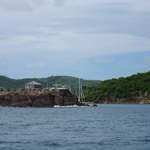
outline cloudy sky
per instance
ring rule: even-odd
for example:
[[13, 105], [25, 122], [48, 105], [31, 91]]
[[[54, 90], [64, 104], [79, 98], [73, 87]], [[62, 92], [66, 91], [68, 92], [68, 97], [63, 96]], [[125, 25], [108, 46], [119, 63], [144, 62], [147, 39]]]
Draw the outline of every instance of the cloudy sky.
[[53, 75], [68, 75], [75, 76], [87, 79], [98, 79], [102, 80], [116, 77], [125, 76], [141, 72], [150, 71], [150, 0], [69, 0], [0, 0], [0, 74], [14, 78], [35, 77], [45, 77]]

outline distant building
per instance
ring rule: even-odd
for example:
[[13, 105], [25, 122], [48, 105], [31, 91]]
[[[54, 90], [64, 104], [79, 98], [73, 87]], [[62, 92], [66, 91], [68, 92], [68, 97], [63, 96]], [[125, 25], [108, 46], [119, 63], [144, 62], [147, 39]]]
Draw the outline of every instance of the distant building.
[[30, 82], [25, 84], [25, 89], [38, 89], [42, 88], [41, 84], [35, 81]]

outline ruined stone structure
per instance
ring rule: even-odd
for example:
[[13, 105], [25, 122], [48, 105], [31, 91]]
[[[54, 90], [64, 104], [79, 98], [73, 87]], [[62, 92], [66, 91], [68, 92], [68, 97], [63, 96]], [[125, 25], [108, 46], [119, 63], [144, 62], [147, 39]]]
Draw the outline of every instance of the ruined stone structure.
[[1, 91], [0, 94], [0, 106], [4, 106], [21, 107], [52, 107], [55, 105], [65, 106], [68, 105], [74, 105], [78, 104], [77, 99], [69, 90], [65, 89], [53, 89], [33, 90], [27, 90], [21, 89], [23, 90], [9, 91]]
[[32, 89], [38, 89], [42, 88], [41, 84], [35, 81], [30, 82], [25, 84], [25, 89], [31, 90]]
[[74, 105], [78, 103], [77, 97], [72, 94], [68, 89], [62, 88], [52, 88], [51, 87], [50, 92], [54, 97], [55, 95], [55, 105], [61, 105], [59, 106], [70, 105]]

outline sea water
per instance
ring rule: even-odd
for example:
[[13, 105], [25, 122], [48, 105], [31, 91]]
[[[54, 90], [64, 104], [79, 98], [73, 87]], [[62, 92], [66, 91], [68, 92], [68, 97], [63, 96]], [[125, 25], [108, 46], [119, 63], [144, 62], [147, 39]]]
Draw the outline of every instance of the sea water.
[[98, 105], [98, 107], [75, 107], [41, 108], [0, 108], [0, 150], [150, 150], [150, 105]]

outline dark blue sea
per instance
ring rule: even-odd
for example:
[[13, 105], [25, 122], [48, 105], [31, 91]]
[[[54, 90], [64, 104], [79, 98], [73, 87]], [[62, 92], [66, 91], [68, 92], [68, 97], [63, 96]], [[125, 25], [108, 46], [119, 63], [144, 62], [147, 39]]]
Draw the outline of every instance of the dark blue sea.
[[0, 150], [150, 150], [150, 105], [100, 105], [97, 107], [77, 107], [47, 108], [0, 108]]

